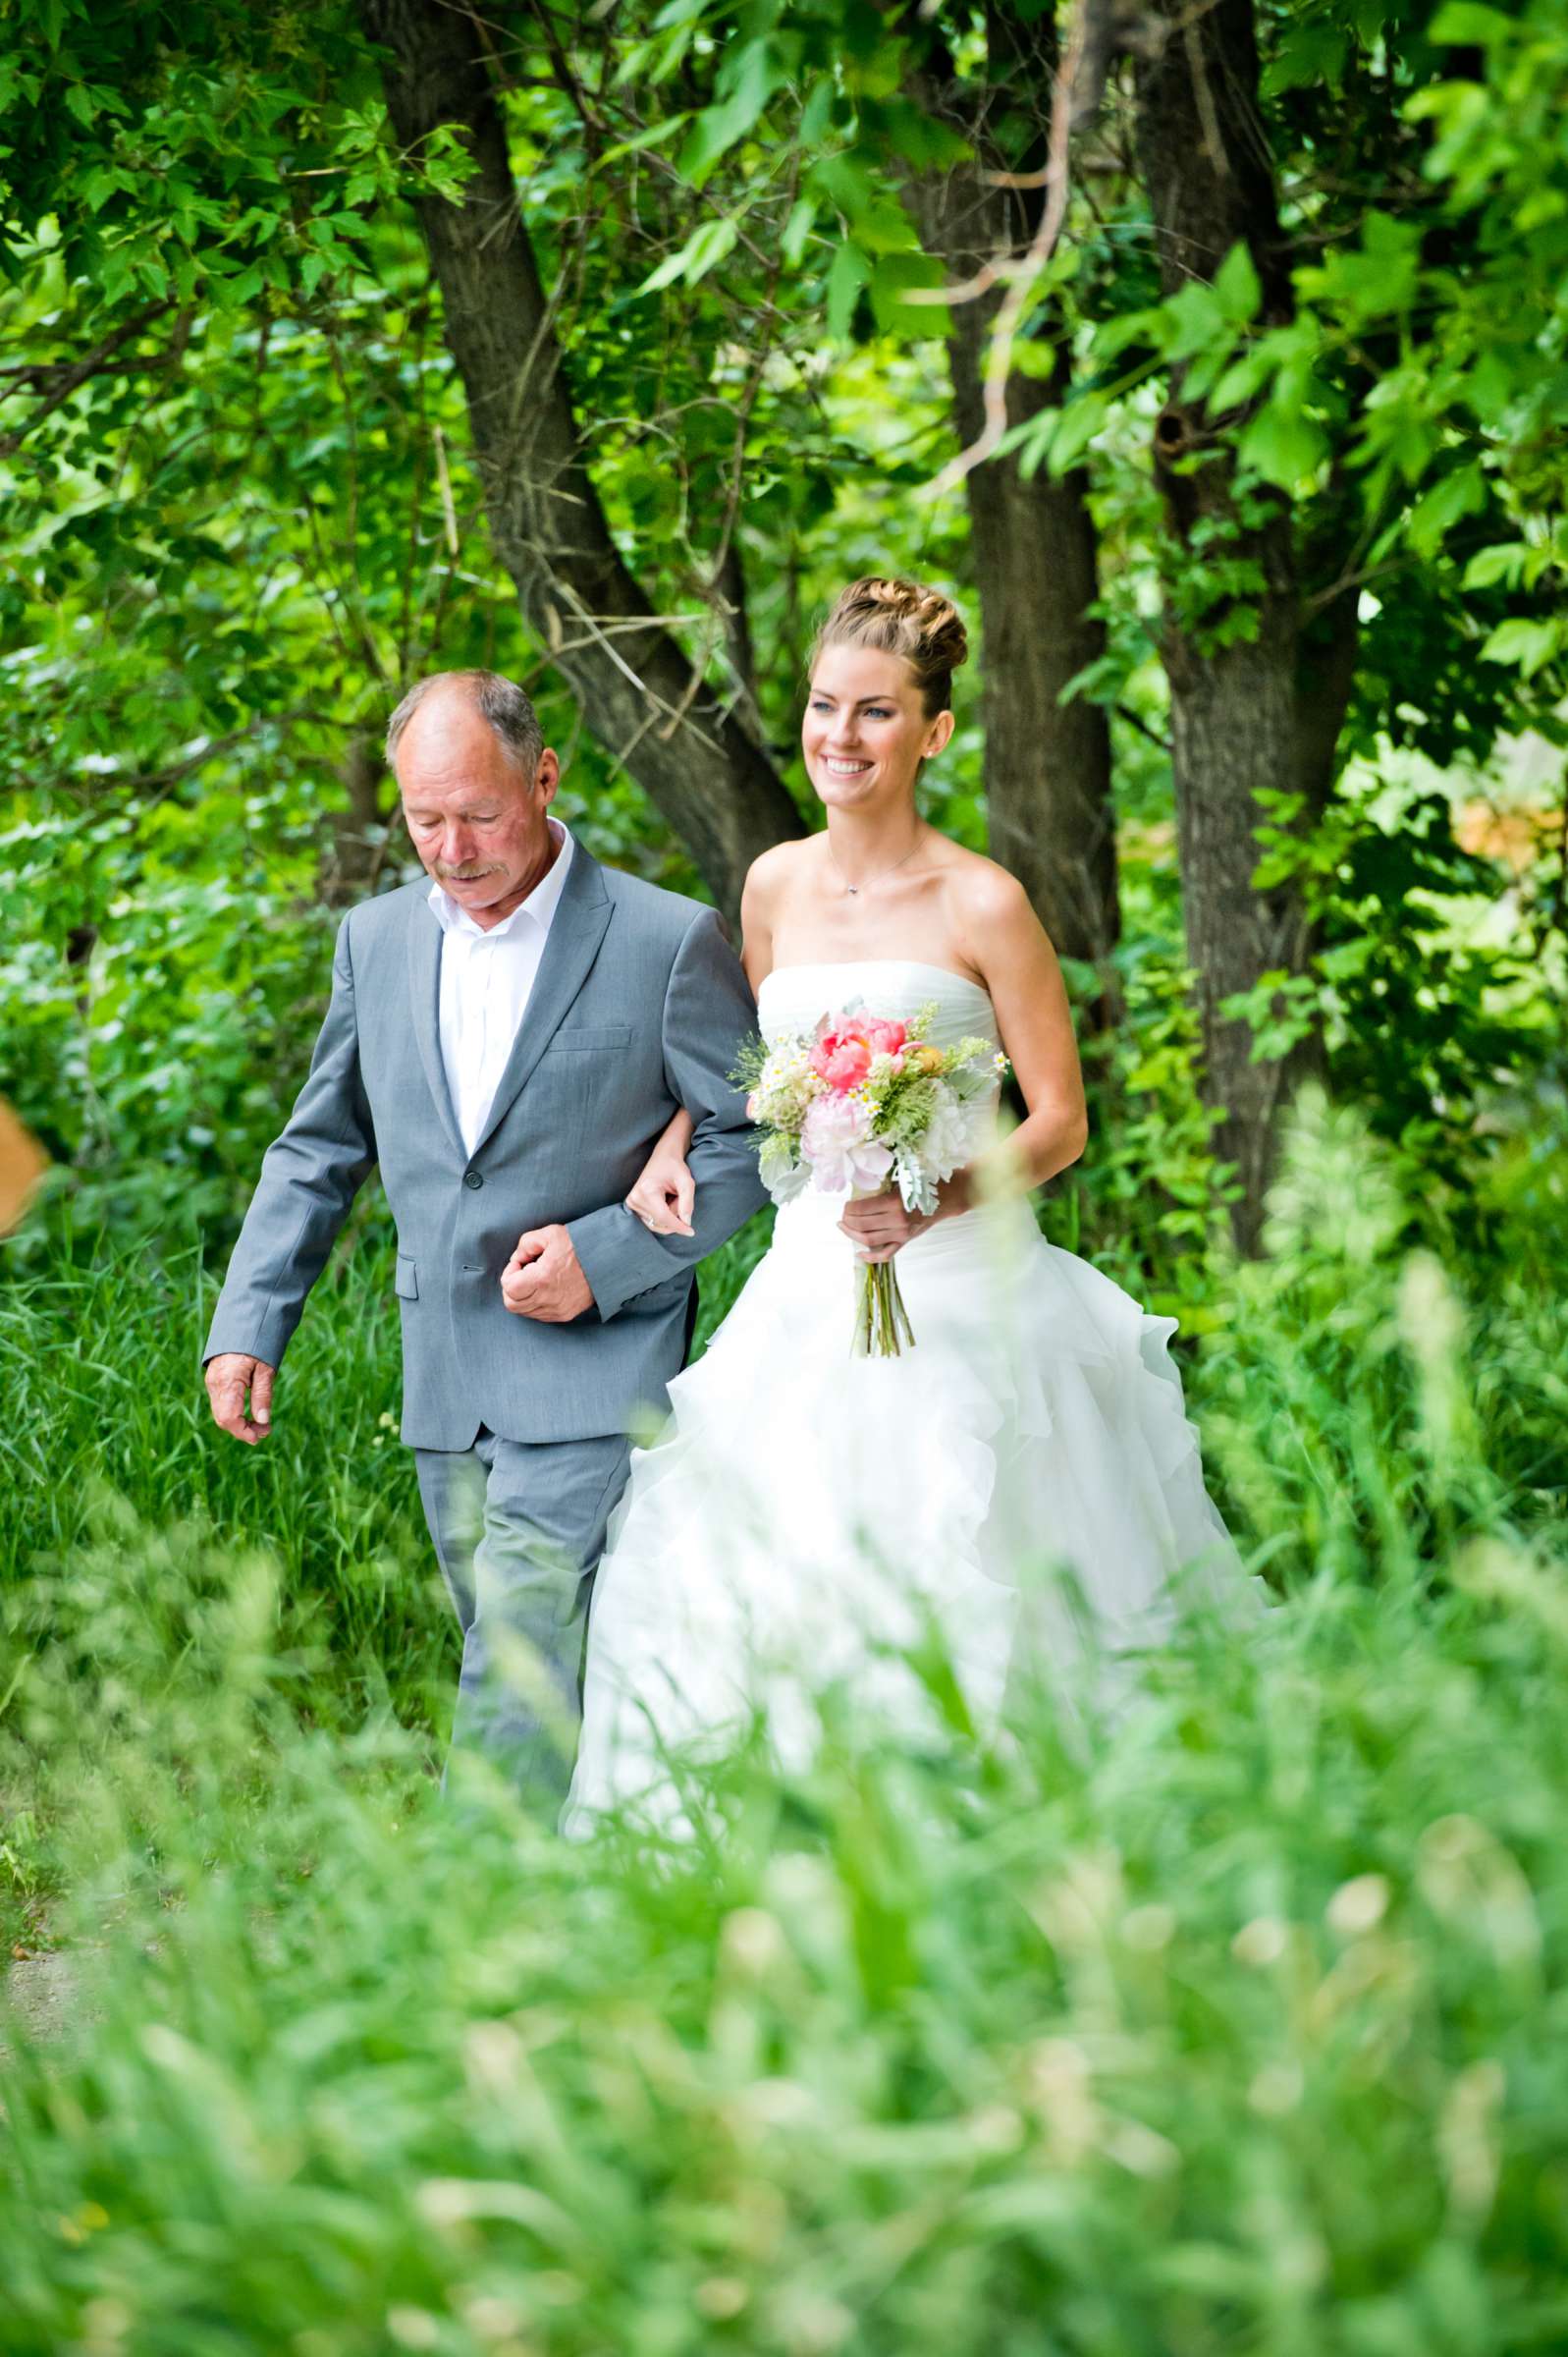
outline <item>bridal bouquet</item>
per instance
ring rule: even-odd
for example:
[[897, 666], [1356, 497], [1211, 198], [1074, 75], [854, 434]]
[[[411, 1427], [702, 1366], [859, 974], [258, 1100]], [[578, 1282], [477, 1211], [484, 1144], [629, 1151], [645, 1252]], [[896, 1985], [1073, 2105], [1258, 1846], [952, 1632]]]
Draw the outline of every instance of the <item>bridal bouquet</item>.
[[[946, 1049], [930, 1043], [924, 1035], [937, 1011], [935, 1001], [907, 1021], [869, 1014], [857, 1001], [844, 1011], [824, 1015], [812, 1033], [790, 1036], [770, 1047], [754, 1041], [733, 1077], [748, 1089], [747, 1112], [759, 1130], [759, 1172], [776, 1204], [784, 1205], [811, 1184], [823, 1191], [865, 1197], [896, 1185], [906, 1210], [927, 1215], [937, 1210], [939, 1186], [969, 1159], [979, 1106], [1007, 1069], [1007, 1061], [988, 1039], [970, 1036]], [[895, 1355], [915, 1341], [902, 1301], [893, 1260], [860, 1267], [853, 1344], [857, 1355]]]

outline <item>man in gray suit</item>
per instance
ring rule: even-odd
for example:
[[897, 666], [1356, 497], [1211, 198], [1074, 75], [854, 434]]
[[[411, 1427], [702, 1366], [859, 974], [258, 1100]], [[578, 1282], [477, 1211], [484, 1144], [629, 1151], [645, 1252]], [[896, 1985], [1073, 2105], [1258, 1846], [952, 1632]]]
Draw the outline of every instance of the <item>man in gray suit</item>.
[[[217, 1424], [250, 1444], [270, 1429], [275, 1372], [357, 1188], [378, 1162], [398, 1232], [396, 1277], [405, 1350], [403, 1439], [413, 1447], [427, 1522], [464, 1635], [454, 1747], [484, 1750], [539, 1804], [557, 1803], [568, 1781], [580, 1709], [580, 1668], [593, 1571], [627, 1472], [630, 1427], [659, 1409], [686, 1351], [694, 1267], [763, 1202], [742, 1099], [728, 1079], [756, 1012], [743, 972], [712, 909], [599, 866], [549, 813], [560, 771], [523, 691], [492, 673], [439, 674], [414, 687], [394, 714], [387, 740], [410, 838], [431, 879], [354, 906], [338, 929], [331, 1001], [305, 1082], [284, 1131], [268, 1151], [206, 1340], [206, 1385]], [[678, 1104], [693, 1115], [694, 1233], [654, 1236], [623, 1206], [649, 1150]]]

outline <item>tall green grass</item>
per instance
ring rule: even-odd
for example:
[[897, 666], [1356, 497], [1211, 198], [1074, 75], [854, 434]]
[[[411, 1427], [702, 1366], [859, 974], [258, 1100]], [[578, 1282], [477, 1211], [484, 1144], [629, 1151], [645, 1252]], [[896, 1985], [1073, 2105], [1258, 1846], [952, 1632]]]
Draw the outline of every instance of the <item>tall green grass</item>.
[[[151, 1528], [190, 1527], [231, 1548], [262, 1547], [279, 1567], [286, 1606], [331, 1653], [330, 1686], [357, 1708], [389, 1692], [406, 1718], [429, 1710], [428, 1680], [454, 1665], [447, 1605], [431, 1558], [409, 1453], [397, 1440], [402, 1366], [390, 1242], [372, 1233], [336, 1257], [312, 1295], [279, 1380], [271, 1438], [248, 1450], [212, 1426], [199, 1362], [218, 1278], [193, 1241], [155, 1257], [144, 1244], [62, 1234], [53, 1253], [32, 1253], [0, 1281], [0, 1592], [67, 1560], [91, 1535], [106, 1497], [123, 1502]], [[700, 1350], [767, 1240], [759, 1220], [704, 1266], [696, 1346]]]
[[[376, 1271], [347, 1268], [305, 1326], [273, 1449], [219, 1457], [167, 1395], [133, 1401], [88, 1492], [99, 1366], [193, 1371], [194, 1288], [112, 1320], [89, 1353], [38, 1359], [32, 1395], [81, 1494], [46, 1498], [48, 1453], [21, 1456], [27, 1526], [0, 1583], [0, 1787], [26, 1801], [16, 1856], [46, 1879], [79, 1983], [64, 2035], [41, 2043], [13, 2021], [0, 2073], [0, 2350], [346, 2356], [420, 2348], [465, 2357], [674, 2357], [725, 2348], [789, 2357], [1453, 2357], [1568, 2347], [1568, 1541], [1562, 1509], [1561, 1233], [1503, 1203], [1487, 1266], [1411, 1254], [1396, 1172], [1325, 1108], [1305, 1121], [1276, 1197], [1270, 1262], [1229, 1276], [1193, 1390], [1218, 1481], [1285, 1601], [1245, 1635], [1195, 1624], [1153, 1668], [1138, 1707], [1072, 1731], [1025, 1715], [1002, 1746], [917, 1757], [880, 1740], [848, 1693], [827, 1695], [818, 1764], [784, 1782], [746, 1746], [706, 1778], [696, 1837], [665, 1849], [612, 1830], [580, 1848], [544, 1836], [495, 1788], [436, 1799], [429, 1702], [448, 1665], [396, 1450], [343, 1383], [391, 1346]], [[8, 1308], [8, 1337], [68, 1332], [73, 1284], [102, 1318], [113, 1278], [55, 1276]], [[423, 1665], [373, 1673], [378, 1645]]]
[[[213, 1427], [201, 1382], [200, 1355], [221, 1268], [209, 1267], [194, 1240], [154, 1255], [144, 1242], [76, 1234], [67, 1227], [0, 1276], [0, 1617], [9, 1634], [13, 1671], [0, 1662], [0, 1700], [21, 1664], [60, 1645], [54, 1597], [78, 1590], [126, 1519], [149, 1533], [148, 1598], [155, 1605], [162, 1550], [197, 1551], [217, 1564], [259, 1552], [273, 1568], [279, 1597], [278, 1647], [312, 1660], [312, 1677], [295, 1689], [299, 1713], [340, 1729], [380, 1712], [415, 1732], [432, 1767], [444, 1748], [458, 1663], [457, 1631], [426, 1535], [410, 1455], [396, 1437], [402, 1368], [390, 1238], [373, 1228], [347, 1241], [313, 1293], [281, 1374], [270, 1439], [248, 1450]], [[55, 1810], [41, 1802], [28, 1764], [0, 1769], [0, 1952], [39, 1930], [42, 1907], [63, 1880], [54, 1842]], [[695, 1348], [701, 1350], [766, 1242], [767, 1223], [759, 1219], [703, 1266]]]
[[384, 1253], [359, 1251], [337, 1262], [312, 1302], [283, 1370], [274, 1437], [250, 1451], [212, 1426], [198, 1363], [214, 1287], [194, 1245], [161, 1258], [105, 1242], [28, 1265], [0, 1289], [0, 1472], [8, 1508], [0, 1520], [0, 1586], [27, 1579], [41, 1566], [66, 1561], [89, 1532], [105, 1495], [125, 1501], [151, 1527], [195, 1524], [231, 1546], [263, 1546], [279, 1564], [291, 1599], [322, 1615], [343, 1671], [357, 1673], [377, 1655], [395, 1668], [437, 1621], [426, 1610], [425, 1550], [409, 1457], [395, 1439], [400, 1377], [397, 1313]]
[[65, 1831], [80, 2008], [61, 2045], [18, 2049], [0, 2073], [10, 2146], [0, 2169], [1, 2347], [200, 2352], [864, 2350], [878, 2352], [1428, 2352], [1561, 2348], [1568, 2333], [1567, 1871], [1560, 1836], [1568, 1765], [1561, 1564], [1496, 1540], [1465, 1559], [1442, 1600], [1326, 1577], [1244, 1647], [1197, 1636], [1164, 1663], [1144, 1708], [1073, 1748], [1025, 1726], [1016, 1758], [919, 1762], [876, 1746], [842, 1707], [814, 1773], [784, 1788], [743, 1758], [713, 1778], [705, 1839], [661, 1858], [610, 1836], [579, 1851], [543, 1837], [497, 1796], [459, 1812], [435, 1804], [420, 1752], [385, 1719], [347, 1736], [302, 1728], [294, 1704], [313, 1669], [273, 1655], [276, 1591], [259, 1562], [233, 1570], [127, 1528], [101, 1540], [50, 1666], [26, 1681], [15, 1729], [73, 1790]]

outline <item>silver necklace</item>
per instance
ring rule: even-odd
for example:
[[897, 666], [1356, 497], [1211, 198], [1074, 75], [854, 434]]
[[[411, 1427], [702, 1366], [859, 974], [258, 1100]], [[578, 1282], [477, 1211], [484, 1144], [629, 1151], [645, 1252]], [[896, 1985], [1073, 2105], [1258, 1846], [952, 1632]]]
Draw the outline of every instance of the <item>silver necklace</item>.
[[882, 880], [905, 864], [921, 847], [918, 840], [900, 860], [874, 876], [863, 880], [861, 884], [853, 884], [848, 881], [832, 850], [830, 843], [827, 847], [829, 858], [843, 884], [845, 893], [850, 897], [859, 897], [867, 884]]

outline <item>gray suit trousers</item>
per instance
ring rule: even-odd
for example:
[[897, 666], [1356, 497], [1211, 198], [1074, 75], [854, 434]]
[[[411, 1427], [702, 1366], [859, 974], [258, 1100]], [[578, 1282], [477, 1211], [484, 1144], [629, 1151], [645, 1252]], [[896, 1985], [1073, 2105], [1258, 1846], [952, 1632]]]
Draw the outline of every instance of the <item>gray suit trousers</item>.
[[622, 1434], [557, 1443], [513, 1443], [483, 1428], [468, 1451], [414, 1451], [421, 1497], [430, 1533], [463, 1634], [463, 1655], [453, 1731], [453, 1758], [479, 1752], [507, 1774], [529, 1806], [555, 1819], [569, 1784], [581, 1717], [581, 1676], [594, 1569], [604, 1547], [606, 1528], [627, 1478], [631, 1443]]

